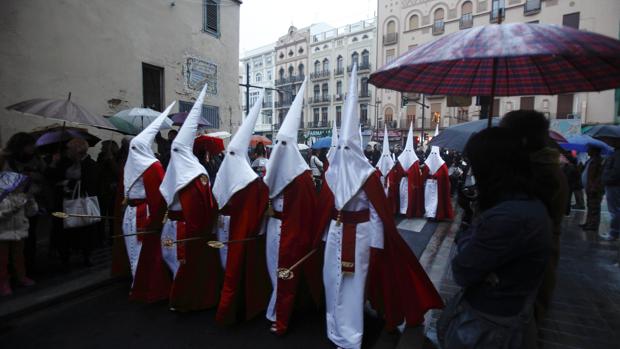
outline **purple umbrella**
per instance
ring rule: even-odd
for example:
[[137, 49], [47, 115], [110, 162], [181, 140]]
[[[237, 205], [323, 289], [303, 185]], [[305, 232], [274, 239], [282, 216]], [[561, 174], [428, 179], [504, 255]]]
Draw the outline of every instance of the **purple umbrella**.
[[37, 139], [36, 144], [37, 147], [42, 147], [56, 144], [65, 142], [70, 140], [74, 138], [80, 138], [86, 140], [91, 147], [97, 144], [100, 140], [99, 138], [86, 132], [76, 129], [66, 128], [63, 130], [52, 130], [44, 133]]
[[[173, 125], [177, 126], [181, 126], [185, 121], [188, 115], [188, 112], [177, 112], [179, 113], [172, 114], [169, 116], [172, 120], [173, 121]], [[211, 124], [203, 118], [201, 116], [201, 118], [198, 124], [200, 126], [206, 127], [211, 126]]]

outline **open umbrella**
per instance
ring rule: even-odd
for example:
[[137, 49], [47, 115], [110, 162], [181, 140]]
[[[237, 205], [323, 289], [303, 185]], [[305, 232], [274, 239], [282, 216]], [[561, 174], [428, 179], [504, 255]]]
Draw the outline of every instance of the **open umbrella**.
[[308, 145], [304, 144], [298, 144], [298, 149], [301, 150], [307, 150], [311, 148]]
[[71, 101], [71, 94], [70, 92], [67, 99], [46, 99], [40, 98], [32, 99], [17, 103], [6, 107], [7, 110], [13, 110], [28, 114], [79, 124], [87, 126], [92, 126], [104, 129], [116, 130], [114, 126], [104, 118], [95, 115], [83, 107]]
[[[181, 126], [185, 121], [188, 115], [188, 112], [181, 112], [169, 115], [169, 118], [173, 121], [173, 125], [176, 126]], [[199, 127], [205, 127], [211, 126], [211, 124], [203, 118], [201, 117], [198, 123]]]
[[596, 125], [587, 130], [584, 134], [597, 138], [620, 138], [620, 126], [616, 125]]
[[560, 143], [560, 145], [563, 149], [570, 150], [574, 150], [578, 152], [587, 152], [588, 147], [596, 147], [601, 149], [603, 155], [608, 155], [613, 153], [614, 149], [603, 141], [599, 140], [587, 135], [569, 136], [566, 143]]
[[[112, 123], [121, 123], [125, 122], [130, 124], [135, 130], [141, 131], [147, 126], [162, 113], [148, 108], [130, 108], [117, 113], [113, 116], [108, 119]], [[166, 119], [162, 125], [162, 129], [171, 128], [172, 124], [172, 120]], [[123, 120], [118, 122], [117, 119]]]
[[129, 135], [137, 135], [141, 130], [129, 122], [123, 119], [115, 117], [111, 117], [107, 120], [118, 130], [118, 132]]
[[203, 135], [196, 138], [194, 141], [193, 149], [194, 147], [194, 152], [198, 152], [201, 148], [213, 155], [221, 153], [225, 150], [224, 141], [220, 138], [212, 137], [207, 135]]
[[316, 150], [321, 149], [326, 149], [331, 147], [331, 142], [332, 138], [330, 137], [324, 137], [317, 140], [317, 141], [313, 143], [311, 148]]
[[207, 133], [208, 136], [210, 136], [222, 139], [226, 139], [231, 137], [231, 133], [230, 133], [226, 131], [216, 131], [218, 132]]
[[260, 135], [253, 135], [251, 138], [250, 142], [250, 146], [253, 148], [260, 142], [261, 142], [265, 145], [269, 145], [272, 144], [272, 141], [268, 138], [264, 136]]
[[549, 135], [551, 139], [558, 143], [566, 143], [568, 142], [566, 138], [561, 134], [558, 132], [557, 131], [549, 130]]
[[458, 31], [414, 48], [372, 74], [369, 81], [377, 87], [405, 92], [414, 92], [433, 95], [482, 96], [551, 95], [574, 92], [599, 91], [620, 87], [620, 41], [609, 37], [564, 26], [526, 23], [494, 24]]

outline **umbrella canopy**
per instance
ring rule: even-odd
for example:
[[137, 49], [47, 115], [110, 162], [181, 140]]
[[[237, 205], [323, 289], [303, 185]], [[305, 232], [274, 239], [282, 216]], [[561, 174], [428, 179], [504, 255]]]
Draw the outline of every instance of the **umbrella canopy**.
[[549, 130], [549, 135], [551, 139], [558, 143], [566, 143], [568, 142], [566, 138], [561, 134], [558, 132], [551, 130]]
[[317, 140], [317, 141], [313, 143], [311, 148], [316, 150], [321, 149], [326, 149], [331, 147], [332, 137], [324, 137]]
[[250, 145], [253, 149], [259, 142], [261, 142], [265, 145], [271, 145], [272, 143], [272, 141], [268, 138], [264, 136], [260, 135], [253, 135], [250, 140]]
[[567, 143], [560, 143], [560, 145], [563, 149], [570, 150], [574, 150], [578, 152], [587, 152], [588, 147], [596, 147], [601, 149], [603, 155], [608, 155], [613, 153], [614, 149], [602, 141], [596, 139], [590, 136], [586, 135], [577, 135], [568, 137]]
[[213, 155], [221, 153], [225, 150], [224, 141], [220, 138], [213, 137], [206, 135], [201, 135], [194, 140], [193, 148], [195, 153], [202, 149], [206, 150], [208, 152]]
[[[117, 113], [113, 116], [109, 118], [110, 122], [112, 123], [116, 122], [116, 119], [119, 119], [130, 124], [134, 128], [140, 132], [162, 113], [148, 108], [130, 108]], [[172, 120], [166, 119], [161, 129], [171, 128], [172, 124]]]
[[71, 93], [69, 93], [68, 99], [46, 99], [40, 98], [32, 99], [17, 103], [6, 107], [7, 110], [13, 110], [28, 114], [85, 125], [106, 129], [116, 130], [114, 126], [104, 118], [95, 115], [83, 107], [71, 101]]
[[597, 138], [620, 138], [620, 126], [614, 125], [596, 125], [587, 130], [584, 134]]
[[377, 87], [407, 92], [415, 92], [433, 95], [481, 96], [548, 95], [584, 91], [599, 91], [620, 87], [620, 41], [606, 36], [557, 25], [522, 23], [481, 26], [459, 31], [415, 48], [370, 75], [370, 82]]
[[101, 139], [91, 134], [84, 130], [74, 129], [69, 129], [63, 130], [54, 130], [44, 133], [39, 137], [35, 143], [37, 147], [41, 147], [65, 142], [70, 140], [74, 138], [80, 138], [86, 140], [91, 147], [97, 144]]
[[[180, 112], [178, 113], [172, 114], [169, 116], [172, 121], [174, 126], [181, 126], [185, 121], [189, 113], [187, 112]], [[200, 127], [207, 127], [212, 125], [201, 117], [198, 123], [199, 128]]]
[[113, 116], [113, 117], [108, 118], [108, 121], [119, 131], [117, 132], [123, 133], [129, 135], [137, 135], [141, 130], [129, 122], [123, 119], [119, 118]]
[[311, 148], [308, 145], [304, 144], [298, 144], [298, 149], [301, 150], [307, 150]]
[[208, 136], [214, 137], [222, 139], [226, 139], [231, 137], [231, 133], [224, 131], [219, 131], [217, 132], [207, 133]]
[[[458, 151], [463, 152], [468, 141], [474, 134], [481, 131], [487, 127], [488, 120], [482, 119], [452, 126], [445, 129], [440, 133], [432, 138], [428, 145], [431, 146], [437, 146], [441, 148], [445, 148]], [[499, 119], [495, 118], [492, 125], [497, 126], [499, 123]]]

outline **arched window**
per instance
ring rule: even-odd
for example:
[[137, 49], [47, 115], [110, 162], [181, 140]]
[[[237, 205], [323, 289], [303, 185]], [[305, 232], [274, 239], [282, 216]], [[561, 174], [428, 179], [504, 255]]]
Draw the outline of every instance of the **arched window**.
[[285, 72], [284, 68], [280, 68], [279, 73], [279, 79], [282, 79], [280, 80], [284, 79], [284, 76]]
[[262, 78], [262, 75], [259, 73], [257, 73], [255, 77], [255, 81], [257, 82], [261, 82]]
[[386, 32], [389, 33], [395, 33], [396, 31], [396, 22], [394, 20], [390, 20], [387, 24]]
[[301, 62], [298, 67], [298, 74], [300, 78], [304, 77], [305, 75], [304, 70], [304, 66]]
[[393, 110], [391, 107], [387, 107], [384, 112], [384, 119], [386, 123], [391, 122], [393, 119]]
[[443, 8], [439, 8], [435, 10], [434, 15], [433, 34], [440, 34], [444, 32], [444, 12]]
[[353, 64], [357, 64], [359, 67], [359, 54], [356, 52], [354, 52], [351, 56], [352, 62], [351, 62], [353, 67]]
[[361, 65], [364, 67], [369, 67], [369, 52], [367, 50], [363, 50], [365, 51], [362, 51], [362, 61]]
[[322, 63], [323, 69], [324, 72], [329, 71], [329, 60], [326, 58], [325, 58]]
[[320, 93], [320, 86], [317, 84], [315, 84], [313, 89], [314, 99], [317, 100], [319, 99]]
[[322, 86], [322, 94], [323, 98], [327, 98], [329, 94], [328, 84], [327, 83], [323, 83]]
[[336, 84], [336, 94], [338, 95], [342, 95], [342, 81], [340, 80], [338, 80]]
[[472, 14], [473, 10], [473, 6], [471, 1], [467, 1], [462, 4], [461, 9], [460, 29], [469, 28], [473, 26], [473, 18]]
[[314, 73], [316, 74], [320, 72], [320, 69], [321, 65], [320, 61], [316, 60], [314, 63]]
[[352, 40], [352, 42], [357, 42], [358, 41], [357, 37], [354, 37]]
[[409, 18], [409, 30], [417, 29], [419, 26], [419, 16], [415, 14]]
[[369, 78], [365, 77], [361, 79], [361, 97], [365, 97], [369, 96], [368, 85], [368, 79]]
[[343, 67], [343, 58], [340, 54], [337, 58], [337, 69], [339, 72], [342, 71]]
[[294, 68], [293, 66], [289, 66], [288, 70], [289, 74], [290, 77], [291, 75], [291, 78], [294, 74]]

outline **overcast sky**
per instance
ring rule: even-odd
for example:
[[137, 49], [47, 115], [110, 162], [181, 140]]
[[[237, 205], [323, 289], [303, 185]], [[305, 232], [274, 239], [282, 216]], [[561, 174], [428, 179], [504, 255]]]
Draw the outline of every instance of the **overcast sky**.
[[244, 56], [244, 52], [276, 41], [279, 37], [285, 35], [291, 24], [299, 28], [315, 23], [324, 22], [332, 26], [337, 27], [374, 17], [377, 9], [377, 0], [243, 0], [240, 16], [240, 55]]

